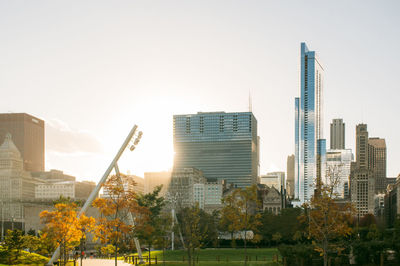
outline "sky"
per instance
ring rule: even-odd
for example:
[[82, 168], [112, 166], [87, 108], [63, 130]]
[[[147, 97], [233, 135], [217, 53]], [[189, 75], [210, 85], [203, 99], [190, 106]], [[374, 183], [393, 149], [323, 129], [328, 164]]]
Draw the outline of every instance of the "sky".
[[317, 52], [325, 69], [324, 98], [324, 136], [329, 144], [329, 123], [334, 118], [342, 118], [346, 124], [346, 148], [355, 149], [355, 126], [362, 122], [367, 124], [370, 136], [385, 138], [387, 146], [387, 176], [394, 177], [400, 173], [399, 103], [400, 49], [400, 1], [299, 1], [205, 1], [85, 1], [41, 1], [0, 0], [0, 112], [24, 112], [46, 120], [46, 169], [58, 169], [75, 176], [80, 180], [99, 180], [134, 124], [143, 132], [143, 139], [134, 152], [126, 151], [118, 164], [122, 172], [143, 176], [143, 172], [169, 170], [173, 163], [172, 115], [210, 111], [242, 112], [249, 111], [249, 93], [252, 101], [252, 110], [258, 121], [258, 133], [261, 139], [260, 156], [261, 175], [270, 171], [285, 170], [287, 156], [294, 153], [294, 98], [300, 94], [300, 42], [306, 42], [309, 48]]

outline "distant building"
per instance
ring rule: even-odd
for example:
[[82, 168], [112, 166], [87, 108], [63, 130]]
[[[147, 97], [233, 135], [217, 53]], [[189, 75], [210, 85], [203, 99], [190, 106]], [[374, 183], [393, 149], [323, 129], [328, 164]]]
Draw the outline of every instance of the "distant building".
[[44, 180], [40, 183], [36, 184], [35, 189], [35, 198], [38, 199], [57, 199], [61, 197], [75, 199], [75, 182], [73, 181], [60, 181], [48, 180]]
[[201, 171], [195, 168], [184, 168], [182, 169], [176, 169], [172, 172], [171, 181], [168, 189], [167, 200], [174, 201], [175, 208], [183, 208], [192, 206], [197, 203], [201, 209], [203, 209], [208, 212], [212, 212], [213, 210], [217, 210], [221, 208], [224, 185], [224, 180], [219, 180], [212, 182], [208, 182]]
[[295, 156], [293, 155], [291, 155], [287, 157], [287, 168], [286, 177], [287, 175], [286, 181], [287, 193], [290, 198], [293, 198], [294, 196], [294, 180], [295, 172], [294, 174], [295, 160]]
[[369, 168], [368, 155], [368, 133], [366, 124], [360, 124], [356, 126], [356, 161], [351, 164], [350, 184], [351, 198], [351, 202], [355, 204], [356, 209], [358, 217], [362, 217], [368, 213], [372, 214], [374, 213], [375, 205], [374, 197], [375, 191], [375, 181], [372, 173]]
[[174, 169], [178, 169], [194, 167], [202, 171], [207, 179], [225, 180], [227, 183], [231, 183], [238, 187], [247, 187], [257, 183], [259, 167], [259, 138], [257, 135], [257, 121], [252, 112], [229, 113], [221, 112], [200, 112], [196, 114], [174, 115], [173, 120], [173, 136], [175, 156], [174, 159]]
[[[122, 183], [125, 191], [134, 191], [135, 193], [142, 194], [144, 193], [144, 182], [143, 178], [133, 175], [121, 175]], [[111, 197], [110, 192], [106, 187], [103, 187], [103, 192], [100, 196], [103, 198], [107, 198]]]
[[81, 182], [75, 182], [75, 197], [76, 199], [85, 200], [87, 199], [96, 186], [96, 183], [92, 181], [83, 181]]
[[[292, 203], [298, 206], [310, 200], [313, 195], [316, 188], [317, 180], [321, 178], [318, 174], [324, 174], [322, 168], [324, 164], [318, 161], [324, 158], [325, 141], [319, 141], [323, 139], [323, 96], [324, 70], [320, 61], [315, 51], [310, 51], [305, 43], [301, 43], [300, 75], [301, 79], [300, 88], [300, 97], [295, 98], [295, 194], [295, 199]], [[318, 154], [321, 150], [324, 154]]]
[[270, 187], [266, 185], [261, 184], [259, 185], [258, 186], [258, 196], [259, 200], [262, 204], [262, 210], [264, 211], [266, 210], [276, 215], [277, 215], [281, 212], [284, 207], [285, 209], [285, 199], [279, 190], [278, 190], [274, 187]]
[[52, 169], [49, 171], [31, 172], [31, 175], [36, 178], [47, 181], [60, 182], [70, 181], [74, 181], [77, 179], [73, 176], [69, 175], [63, 173], [63, 171]]
[[337, 179], [337, 183], [334, 187], [334, 193], [340, 198], [345, 198], [349, 197], [349, 184], [351, 168], [351, 163], [353, 159], [352, 149], [341, 149], [337, 150], [335, 149], [333, 150], [327, 150], [326, 157], [326, 173], [324, 183], [330, 185], [332, 184], [332, 178]]
[[133, 179], [136, 184], [135, 187], [135, 192], [142, 194], [146, 193], [145, 192], [144, 187], [144, 179], [141, 177], [133, 175], [128, 175], [128, 177]]
[[375, 207], [374, 212], [374, 216], [378, 218], [382, 218], [383, 219], [385, 215], [384, 214], [384, 207], [385, 207], [384, 203], [385, 193], [374, 194], [374, 203]]
[[3, 142], [7, 133], [11, 133], [14, 142], [20, 153], [23, 159], [23, 166], [26, 171], [44, 171], [45, 167], [45, 145], [44, 134], [45, 130], [44, 125], [44, 121], [28, 114], [22, 113], [4, 113], [0, 115], [0, 143], [4, 143]]
[[169, 171], [165, 171], [161, 172], [145, 172], [144, 175], [144, 193], [149, 193], [153, 192], [156, 186], [162, 185], [162, 188], [160, 192], [160, 196], [164, 196], [166, 195], [171, 178], [171, 172]]
[[331, 124], [330, 125], [330, 149], [343, 150], [345, 149], [345, 123], [343, 123], [343, 119], [333, 119]]
[[279, 191], [285, 190], [286, 186], [285, 176], [285, 172], [270, 172], [265, 175], [261, 175], [260, 178], [260, 184], [262, 184], [266, 185], [270, 187], [274, 187]]
[[5, 229], [11, 229], [11, 223], [15, 224], [15, 228], [22, 229], [22, 225], [25, 221], [24, 212], [24, 206], [23, 202], [34, 199], [35, 195], [35, 187], [36, 181], [31, 177], [29, 173], [23, 169], [23, 159], [18, 149], [12, 140], [12, 136], [8, 133], [5, 137], [3, 142], [0, 147], [0, 195], [2, 220], [5, 224]]
[[382, 193], [386, 191], [386, 152], [386, 146], [385, 139], [375, 138], [368, 138], [368, 159], [369, 167], [373, 174], [375, 181], [375, 193]]
[[384, 205], [385, 219], [387, 227], [393, 227], [397, 218], [400, 213], [400, 174], [397, 178], [397, 179], [395, 184], [389, 184], [387, 190], [385, 197], [385, 201]]

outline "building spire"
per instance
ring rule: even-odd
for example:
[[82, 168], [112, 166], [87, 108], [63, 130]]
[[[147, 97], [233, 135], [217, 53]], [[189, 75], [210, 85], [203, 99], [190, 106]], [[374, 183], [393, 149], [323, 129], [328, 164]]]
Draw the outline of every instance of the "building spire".
[[249, 88], [249, 98], [248, 96], [249, 103], [248, 104], [249, 112], [252, 112], [252, 103], [251, 92]]

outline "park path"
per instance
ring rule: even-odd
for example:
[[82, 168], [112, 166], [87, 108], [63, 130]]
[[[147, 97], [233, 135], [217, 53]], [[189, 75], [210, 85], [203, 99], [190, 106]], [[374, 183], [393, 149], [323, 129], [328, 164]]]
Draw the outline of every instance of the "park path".
[[[115, 265], [115, 261], [114, 260], [102, 259], [84, 259], [82, 263], [82, 266], [113, 266]], [[132, 265], [124, 262], [125, 261], [120, 260], [118, 260], [118, 266], [130, 266]], [[80, 260], [77, 261], [80, 262]], [[78, 263], [77, 265], [79, 265]]]

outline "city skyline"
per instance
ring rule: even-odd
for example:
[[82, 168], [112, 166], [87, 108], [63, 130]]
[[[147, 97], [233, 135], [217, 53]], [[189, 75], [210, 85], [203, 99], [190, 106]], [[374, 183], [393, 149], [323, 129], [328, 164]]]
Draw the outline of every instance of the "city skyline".
[[[346, 147], [355, 150], [355, 125], [366, 122], [370, 136], [384, 138], [387, 144], [387, 176], [399, 175], [400, 139], [395, 135], [399, 128], [394, 122], [399, 111], [396, 72], [400, 60], [398, 18], [396, 14], [399, 4], [393, 1], [382, 5], [369, 1], [339, 2], [328, 4], [291, 2], [287, 5], [260, 2], [182, 3], [147, 3], [135, 4], [123, 1], [118, 5], [82, 1], [81, 10], [73, 9], [64, 2], [39, 4], [0, 1], [0, 29], [3, 34], [0, 38], [0, 88], [3, 93], [0, 112], [28, 113], [44, 120], [46, 124], [46, 169], [57, 168], [82, 180], [98, 180], [133, 124], [138, 124], [144, 134], [142, 142], [134, 152], [121, 159], [121, 170], [143, 176], [143, 172], [165, 170], [173, 166], [172, 115], [208, 111], [244, 112], [249, 110], [248, 101], [249, 90], [252, 98], [252, 111], [257, 118], [261, 140], [260, 153], [260, 174], [286, 169], [287, 156], [294, 153], [293, 98], [298, 95], [300, 69], [298, 50], [299, 43], [305, 41], [321, 55], [325, 71], [325, 136], [328, 140], [329, 124], [333, 118], [341, 117], [346, 123]], [[340, 17], [334, 16], [332, 10], [342, 13]], [[299, 14], [312, 14], [309, 19]], [[382, 60], [385, 64], [374, 64]]]

